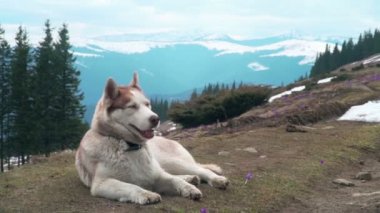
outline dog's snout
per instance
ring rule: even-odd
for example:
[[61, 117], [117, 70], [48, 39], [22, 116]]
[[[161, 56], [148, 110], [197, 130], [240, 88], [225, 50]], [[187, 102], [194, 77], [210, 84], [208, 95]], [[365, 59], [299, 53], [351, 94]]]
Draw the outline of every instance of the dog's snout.
[[157, 126], [159, 122], [160, 118], [156, 115], [154, 115], [150, 117], [149, 120], [153, 126]]

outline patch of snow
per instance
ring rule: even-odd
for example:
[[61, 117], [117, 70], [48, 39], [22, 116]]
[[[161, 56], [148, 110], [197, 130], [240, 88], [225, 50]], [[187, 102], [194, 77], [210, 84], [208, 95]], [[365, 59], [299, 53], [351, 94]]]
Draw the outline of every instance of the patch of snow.
[[247, 67], [255, 71], [264, 71], [269, 69], [269, 68], [257, 62], [253, 62], [249, 64], [248, 63]]
[[363, 63], [364, 65], [375, 62], [380, 62], [380, 54], [376, 55], [363, 61]]
[[96, 48], [92, 46], [87, 45], [86, 48], [93, 51], [101, 53], [101, 52], [105, 52], [105, 50], [97, 48]]
[[162, 48], [168, 46], [174, 45], [177, 43], [167, 42], [154, 42], [138, 41], [118, 42], [110, 42], [95, 40], [90, 40], [91, 44], [110, 51], [113, 51], [126, 54], [135, 54], [149, 52], [151, 49], [156, 48]]
[[269, 98], [268, 102], [270, 103], [274, 101], [274, 100], [282, 97], [287, 95], [291, 95], [294, 91], [295, 92], [303, 91], [305, 88], [304, 84], [303, 86], [300, 86], [292, 88], [291, 90], [285, 91], [279, 94], [273, 96]]
[[288, 40], [260, 47], [259, 48], [259, 49], [264, 50], [280, 50], [279, 52], [262, 56], [263, 57], [276, 57], [280, 56], [295, 57], [305, 57], [298, 63], [301, 65], [310, 64], [314, 62], [317, 54], [324, 51], [326, 46], [326, 42], [318, 41], [303, 40], [295, 39], [291, 39], [293, 40]]
[[[264, 57], [277, 57], [281, 56], [292, 57], [305, 57], [298, 63], [301, 65], [313, 63], [318, 52], [323, 52], [326, 46], [326, 42], [318, 41], [301, 40], [297, 39], [288, 40], [279, 42], [268, 45], [259, 46], [255, 47], [249, 46], [245, 46], [236, 44], [230, 45], [231, 43], [227, 42], [219, 43], [212, 43], [216, 41], [212, 41], [211, 43], [206, 43], [202, 42], [202, 45], [210, 47], [210, 44], [217, 45], [217, 47], [212, 48], [214, 49], [222, 51], [215, 56], [221, 56], [227, 54], [237, 54], [252, 53], [262, 51], [274, 51], [278, 50], [279, 52], [261, 56]], [[226, 43], [230, 43], [227, 46]]]
[[[17, 166], [18, 162], [18, 158], [16, 157], [10, 157], [9, 159], [9, 163], [11, 167], [13, 167]], [[7, 172], [8, 170], [8, 163], [4, 163], [4, 172]], [[27, 160], [27, 156], [24, 156], [24, 160]], [[21, 162], [21, 157], [20, 160]]]
[[313, 63], [318, 52], [324, 52], [327, 43], [323, 41], [316, 41], [301, 39], [291, 39], [267, 45], [257, 46], [242, 45], [234, 42], [219, 40], [220, 35], [209, 35], [206, 40], [180, 40], [176, 41], [168, 40], [160, 40], [156, 41], [152, 40], [116, 40], [112, 41], [108, 40], [97, 39], [79, 40], [75, 42], [77, 46], [81, 46], [97, 52], [100, 52], [108, 50], [126, 54], [135, 54], [148, 52], [152, 49], [183, 44], [186, 45], [197, 45], [205, 47], [208, 49], [217, 51], [216, 56], [222, 56], [228, 54], [238, 54], [253, 53], [263, 51], [274, 51], [273, 53], [260, 56], [263, 57], [278, 57], [282, 56], [289, 57], [303, 57], [299, 64], [304, 65]]
[[195, 44], [206, 47], [207, 49], [212, 50], [221, 51], [215, 56], [222, 56], [228, 54], [242, 54], [251, 52], [255, 52], [257, 51], [254, 47], [237, 44], [231, 42], [221, 41], [202, 41], [198, 42], [190, 42], [186, 44]]
[[279, 94], [273, 96], [269, 98], [268, 102], [270, 103], [274, 101], [276, 99], [280, 98], [284, 96], [289, 95], [293, 92], [290, 91], [287, 91], [283, 92]]
[[302, 86], [295, 87], [290, 90], [292, 92], [297, 92], [302, 91], [306, 88], [304, 85]]
[[318, 84], [322, 84], [332, 82], [330, 81], [338, 76], [332, 76], [334, 77], [330, 77], [323, 79], [320, 80], [316, 83]]
[[169, 132], [173, 131], [177, 129], [175, 126], [170, 127], [167, 131], [168, 132]]
[[370, 101], [362, 105], [354, 106], [353, 106], [342, 116], [337, 120], [342, 120], [355, 121], [372, 122], [380, 122], [380, 100], [375, 100], [377, 101]]
[[94, 58], [103, 57], [102, 55], [89, 53], [76, 52], [72, 52], [73, 55], [79, 57], [90, 57]]

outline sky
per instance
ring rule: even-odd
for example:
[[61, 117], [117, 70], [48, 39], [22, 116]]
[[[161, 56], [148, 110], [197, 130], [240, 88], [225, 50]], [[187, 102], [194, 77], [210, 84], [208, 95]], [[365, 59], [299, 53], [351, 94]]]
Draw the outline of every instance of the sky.
[[174, 31], [179, 32], [191, 32], [195, 31], [219, 34], [228, 34], [240, 38], [259, 38], [293, 33], [301, 36], [322, 37], [356, 37], [365, 30], [380, 28], [380, 3], [376, 0], [244, 0], [98, 0], [0, 0], [0, 24], [6, 31], [6, 39], [13, 39], [18, 26], [22, 25], [26, 27], [32, 42], [40, 40], [43, 36], [43, 25], [46, 19], [50, 19], [52, 27], [59, 28], [63, 22], [68, 24], [70, 33], [72, 39], [89, 38], [105, 35], [132, 33], [149, 33]]

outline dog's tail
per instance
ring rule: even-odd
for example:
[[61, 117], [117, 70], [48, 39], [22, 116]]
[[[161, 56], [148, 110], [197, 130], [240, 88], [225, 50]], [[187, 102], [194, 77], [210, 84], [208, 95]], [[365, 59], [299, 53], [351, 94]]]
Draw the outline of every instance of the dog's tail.
[[208, 169], [219, 175], [221, 175], [223, 171], [222, 170], [218, 165], [214, 164], [199, 164], [200, 166], [206, 169]]

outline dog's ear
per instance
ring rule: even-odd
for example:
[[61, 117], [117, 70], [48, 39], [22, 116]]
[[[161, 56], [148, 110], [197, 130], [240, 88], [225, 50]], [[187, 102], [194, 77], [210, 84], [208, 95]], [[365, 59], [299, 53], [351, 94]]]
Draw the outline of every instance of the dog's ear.
[[136, 89], [141, 90], [140, 86], [139, 85], [139, 80], [137, 72], [134, 72], [132, 82], [131, 81], [130, 86]]
[[109, 99], [111, 100], [115, 99], [118, 95], [118, 90], [116, 82], [111, 78], [110, 77], [107, 81], [106, 86], [104, 91], [104, 95], [105, 99]]

